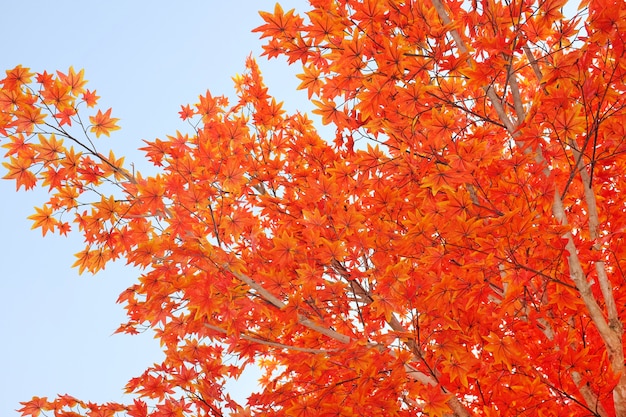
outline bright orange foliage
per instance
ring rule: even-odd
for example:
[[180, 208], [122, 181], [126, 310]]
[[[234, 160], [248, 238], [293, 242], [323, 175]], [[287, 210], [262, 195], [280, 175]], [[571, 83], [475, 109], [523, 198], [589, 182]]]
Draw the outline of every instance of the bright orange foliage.
[[[254, 59], [247, 59], [245, 72], [234, 77], [237, 95], [231, 106], [226, 98], [202, 94], [197, 105], [184, 105], [179, 115], [195, 128], [146, 143], [143, 149], [159, 174], [147, 177], [93, 147], [89, 133], [107, 135], [118, 127], [110, 111], [92, 110], [99, 97], [84, 88], [83, 72], [35, 74], [21, 66], [7, 72], [0, 91], [0, 132], [5, 138], [7, 177], [19, 187], [48, 186], [51, 198], [31, 218], [42, 231], [68, 232], [70, 213], [87, 243], [75, 266], [95, 273], [117, 257], [145, 270], [136, 284], [119, 296], [129, 315], [118, 331], [133, 333], [152, 326], [163, 345], [166, 359], [130, 381], [125, 390], [137, 396], [131, 404], [90, 404], [65, 395], [53, 400], [35, 397], [19, 411], [26, 417], [53, 410], [56, 415], [170, 415], [357, 416], [482, 415], [603, 416], [626, 415], [626, 375], [622, 337], [626, 310], [626, 202], [621, 193], [626, 187], [626, 6], [622, 0], [585, 0], [572, 18], [563, 17], [564, 0], [459, 1], [311, 0], [310, 10], [261, 12], [265, 24], [254, 30], [268, 40], [264, 54], [303, 64], [301, 80], [323, 121], [337, 129], [335, 138], [321, 138], [306, 114], [287, 114], [268, 93]], [[222, 390], [225, 378], [237, 376], [254, 363], [264, 371], [257, 392], [244, 404], [237, 404]], [[88, 111], [91, 131], [76, 117]]]

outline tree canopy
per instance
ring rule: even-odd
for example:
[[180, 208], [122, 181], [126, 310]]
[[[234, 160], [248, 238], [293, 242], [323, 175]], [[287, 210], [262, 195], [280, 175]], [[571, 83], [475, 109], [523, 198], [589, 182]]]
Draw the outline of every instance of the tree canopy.
[[[626, 152], [626, 6], [622, 0], [584, 0], [565, 17], [566, 0], [425, 0], [311, 0], [309, 9], [261, 11], [262, 25], [253, 30], [266, 40], [263, 55], [303, 66], [300, 80], [322, 121], [336, 133], [322, 138], [306, 113], [288, 114], [268, 92], [253, 56], [245, 61], [245, 71], [234, 76], [234, 97], [201, 94], [197, 103], [181, 106], [179, 130], [140, 145], [157, 173], [142, 174], [106, 148], [103, 138], [119, 129], [113, 109], [99, 108], [96, 91], [87, 89], [83, 71], [35, 72], [21, 65], [7, 71], [0, 88], [0, 128], [7, 179], [15, 180], [17, 190], [46, 187], [50, 197], [29, 217], [42, 232], [67, 233], [73, 228], [83, 235], [86, 248], [75, 256], [78, 270], [95, 273], [118, 258], [143, 269], [135, 284], [119, 295], [129, 318], [117, 331], [132, 334], [151, 327], [159, 339], [166, 358], [127, 383], [128, 403], [95, 404], [66, 395], [52, 399], [36, 397], [21, 404], [22, 417], [53, 411], [55, 416], [367, 416], [626, 415], [626, 378], [623, 340], [626, 252], [625, 180]], [[226, 379], [238, 377], [247, 366], [258, 366], [264, 374], [246, 404], [237, 404], [223, 388]]]

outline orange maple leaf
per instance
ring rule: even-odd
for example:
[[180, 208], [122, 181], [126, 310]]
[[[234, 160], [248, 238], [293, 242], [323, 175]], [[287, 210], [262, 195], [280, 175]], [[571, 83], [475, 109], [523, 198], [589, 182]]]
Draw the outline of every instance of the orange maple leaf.
[[82, 251], [74, 255], [77, 259], [71, 267], [78, 267], [80, 275], [86, 270], [92, 273], [95, 273], [105, 268], [106, 263], [111, 259], [111, 251], [104, 248], [93, 249], [87, 248]]
[[516, 357], [519, 353], [514, 340], [509, 336], [500, 336], [492, 331], [489, 335], [483, 337], [487, 343], [484, 348], [484, 350], [492, 353], [495, 363], [499, 363], [505, 365], [510, 371], [512, 368]]
[[88, 108], [89, 107], [94, 107], [97, 103], [97, 102], [100, 97], [96, 95], [96, 91], [85, 90], [85, 91], [82, 96], [82, 98], [85, 102]]
[[315, 68], [316, 67], [311, 68], [305, 66], [302, 74], [298, 74], [297, 77], [302, 80], [302, 81], [298, 87], [298, 89], [307, 89], [308, 96], [309, 100], [313, 95], [319, 95], [324, 82], [321, 76], [319, 69]]
[[55, 227], [58, 223], [57, 219], [53, 217], [53, 212], [51, 206], [45, 205], [41, 208], [35, 206], [36, 213], [27, 218], [34, 221], [31, 229], [41, 227], [43, 237], [49, 231], [53, 232]]
[[344, 112], [338, 108], [339, 106], [333, 102], [328, 100], [318, 101], [320, 100], [310, 100], [316, 107], [312, 112], [321, 116], [322, 116], [322, 124], [327, 125], [333, 123], [338, 125], [342, 122], [347, 118]]
[[25, 106], [21, 106], [19, 110], [15, 112], [16, 119], [15, 124], [17, 130], [29, 134], [33, 132], [35, 126], [44, 123], [45, 118], [47, 115], [41, 111], [41, 108], [31, 105], [27, 105]]
[[35, 146], [38, 152], [38, 158], [41, 158], [45, 161], [52, 161], [58, 158], [59, 153], [64, 151], [63, 140], [57, 140], [56, 135], [52, 134], [48, 136], [39, 133], [38, 137], [40, 144]]
[[72, 122], [72, 117], [76, 115], [76, 110], [72, 107], [65, 107], [63, 110], [53, 116], [59, 120], [59, 125], [61, 126], [66, 125], [71, 126]]
[[64, 84], [70, 88], [72, 95], [76, 96], [84, 92], [84, 87], [88, 81], [83, 79], [84, 75], [84, 69], [81, 69], [77, 74], [74, 69], [71, 65], [67, 74], [57, 71], [59, 78]]
[[32, 397], [31, 401], [25, 402], [19, 402], [24, 406], [16, 411], [21, 412], [21, 416], [24, 417], [29, 416], [34, 417], [38, 417], [43, 409], [46, 409], [49, 404], [47, 397]]
[[268, 37], [286, 37], [293, 36], [300, 26], [301, 28], [302, 20], [299, 16], [294, 15], [294, 8], [285, 13], [279, 3], [276, 3], [274, 13], [260, 11], [259, 13], [265, 22], [267, 23], [253, 30], [253, 32], [262, 32], [261, 38]]
[[423, 397], [424, 404], [423, 406], [423, 410], [426, 415], [431, 415], [435, 416], [446, 415], [451, 410], [447, 404], [450, 398], [450, 394], [445, 393], [440, 389], [434, 388], [430, 388]]
[[192, 109], [190, 105], [182, 106], [181, 104], [181, 110], [179, 114], [182, 120], [186, 120], [192, 117], [195, 113], [193, 109]]
[[4, 86], [4, 88], [11, 90], [24, 84], [30, 84], [31, 78], [34, 74], [30, 72], [30, 69], [19, 65], [11, 70], [6, 71], [7, 77], [0, 81]]
[[293, 261], [294, 257], [298, 252], [298, 244], [296, 239], [292, 236], [285, 232], [280, 236], [276, 236], [273, 241], [274, 243], [274, 250], [276, 254], [276, 259], [279, 264], [284, 265], [289, 263]]
[[95, 133], [97, 138], [102, 134], [109, 136], [111, 131], [119, 130], [121, 128], [115, 124], [120, 120], [117, 118], [110, 118], [112, 108], [110, 108], [103, 114], [100, 109], [96, 115], [97, 116], [90, 116], [89, 118], [92, 125], [90, 131]]
[[26, 190], [32, 189], [35, 185], [37, 181], [36, 177], [30, 170], [32, 163], [31, 161], [21, 158], [10, 157], [10, 162], [3, 162], [3, 166], [10, 171], [2, 178], [7, 179], [14, 179], [16, 182], [16, 190], [19, 190], [21, 186], [24, 186]]
[[57, 79], [50, 83], [41, 90], [41, 94], [44, 99], [44, 103], [53, 105], [60, 109], [66, 107], [72, 107], [73, 98], [71, 94], [71, 87], [66, 85]]

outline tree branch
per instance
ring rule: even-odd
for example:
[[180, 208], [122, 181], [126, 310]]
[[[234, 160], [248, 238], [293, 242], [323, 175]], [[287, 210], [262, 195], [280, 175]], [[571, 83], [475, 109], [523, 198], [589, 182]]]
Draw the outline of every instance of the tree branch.
[[[265, 340], [255, 337], [244, 334], [239, 334], [240, 338], [251, 342], [274, 347], [281, 349], [291, 350], [296, 351], [317, 354], [326, 354], [334, 352], [339, 349], [332, 349], [328, 350], [322, 349], [317, 349], [300, 347], [288, 345], [282, 343]], [[227, 330], [207, 323], [205, 323], [204, 326], [209, 329], [217, 331], [224, 334], [228, 334]]]
[[[568, 260], [571, 278], [575, 283], [579, 293], [584, 302], [591, 317], [607, 348], [610, 360], [615, 372], [619, 372], [624, 368], [621, 338], [621, 332], [618, 333], [609, 326], [603, 314], [602, 310], [596, 301], [593, 295], [590, 284], [587, 280], [578, 257], [576, 246], [571, 232], [567, 232], [563, 237], [567, 242], [565, 248], [568, 253]], [[564, 225], [568, 224], [567, 218], [563, 206], [562, 201], [558, 193], [554, 194], [553, 214], [558, 221]]]
[[[582, 158], [582, 153], [578, 148], [576, 143], [571, 139], [569, 143], [577, 163], [577, 169], [580, 173], [583, 185], [584, 196], [587, 207], [589, 224], [588, 228], [591, 241], [594, 241], [600, 237], [599, 232], [599, 216], [596, 199], [592, 187], [590, 176], [585, 167]], [[604, 261], [596, 261], [594, 265], [597, 273], [600, 286], [602, 292], [606, 307], [610, 326], [621, 326], [611, 284], [606, 271]], [[601, 250], [600, 244], [596, 242], [592, 244], [594, 250]]]
[[608, 414], [604, 408], [599, 402], [597, 396], [592, 392], [591, 388], [587, 384], [583, 382], [582, 377], [577, 371], [571, 371], [570, 374], [574, 383], [578, 388], [582, 396], [590, 410], [594, 411], [598, 416], [603, 417], [608, 417]]
[[542, 73], [532, 52], [528, 46], [524, 44], [523, 49], [530, 64], [539, 82], [543, 77]]
[[[287, 305], [268, 291], [255, 281], [246, 275], [234, 271], [227, 266], [222, 266], [222, 268], [239, 279], [257, 292], [261, 298], [273, 305], [279, 309], [284, 309]], [[329, 328], [316, 324], [309, 319], [301, 315], [298, 315], [298, 322], [304, 326], [321, 334], [345, 344], [350, 343], [352, 339], [348, 336], [335, 331]]]
[[508, 70], [509, 72], [507, 77], [509, 86], [510, 86], [517, 118], [517, 126], [525, 119], [525, 113], [518, 84], [516, 75], [513, 70], [513, 66], [512, 61]]
[[[515, 125], [508, 116], [499, 97], [491, 85], [481, 87], [486, 93], [495, 109], [498, 116], [510, 134], [514, 136], [515, 130]], [[445, 25], [450, 25], [452, 22], [444, 6], [440, 0], [431, 0], [440, 18]], [[462, 54], [467, 53], [468, 49], [462, 39], [459, 33], [456, 29], [450, 29], [450, 33], [456, 44], [459, 50]], [[468, 64], [472, 67], [477, 64], [469, 57], [467, 59]]]

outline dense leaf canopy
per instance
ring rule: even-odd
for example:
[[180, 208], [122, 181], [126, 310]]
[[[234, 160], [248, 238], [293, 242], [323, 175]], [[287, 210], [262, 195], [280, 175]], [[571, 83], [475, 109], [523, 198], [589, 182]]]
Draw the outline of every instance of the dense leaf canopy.
[[[30, 217], [43, 234], [78, 229], [87, 244], [74, 263], [82, 271], [97, 272], [119, 257], [144, 270], [135, 284], [119, 296], [129, 315], [118, 331], [132, 333], [154, 328], [167, 358], [128, 383], [129, 404], [94, 404], [67, 396], [23, 402], [23, 417], [53, 410], [55, 416], [250, 416], [367, 416], [626, 415], [626, 379], [622, 336], [625, 311], [626, 220], [624, 199], [626, 152], [626, 6], [622, 0], [587, 0], [565, 18], [565, 0], [422, 0], [310, 0], [310, 10], [260, 12], [264, 24], [253, 30], [266, 40], [264, 54], [302, 67], [300, 88], [306, 90], [323, 123], [331, 126], [336, 136], [322, 138], [306, 114], [289, 114], [269, 94], [254, 58], [247, 58], [244, 72], [235, 76], [235, 98], [201, 95], [197, 104], [181, 106], [182, 128], [141, 148], [158, 173], [143, 176], [94, 139], [119, 129], [110, 109], [98, 109], [96, 92], [86, 89], [83, 71], [37, 73], [20, 66], [8, 71], [0, 89], [0, 134], [4, 140], [6, 176], [19, 188], [48, 187], [50, 198]], [[246, 366], [260, 366], [263, 376], [247, 404], [236, 404], [222, 388], [226, 379], [239, 376]]]

